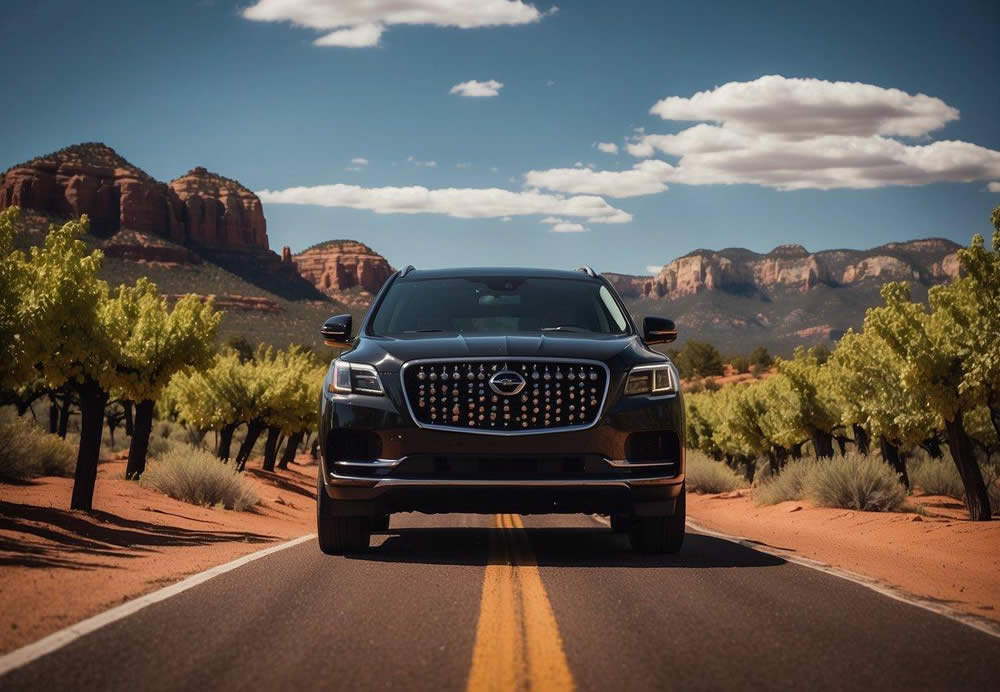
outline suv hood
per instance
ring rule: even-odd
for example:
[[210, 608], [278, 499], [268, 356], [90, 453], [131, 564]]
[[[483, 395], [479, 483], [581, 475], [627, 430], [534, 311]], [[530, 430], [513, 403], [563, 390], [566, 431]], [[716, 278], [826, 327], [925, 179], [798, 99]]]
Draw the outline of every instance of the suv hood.
[[623, 351], [631, 349], [646, 350], [636, 336], [585, 336], [575, 333], [552, 334], [505, 336], [422, 336], [411, 338], [367, 337], [360, 339], [357, 348], [344, 356], [346, 360], [374, 364], [381, 372], [396, 372], [406, 361], [431, 358], [496, 357], [530, 357], [587, 359], [605, 362]]

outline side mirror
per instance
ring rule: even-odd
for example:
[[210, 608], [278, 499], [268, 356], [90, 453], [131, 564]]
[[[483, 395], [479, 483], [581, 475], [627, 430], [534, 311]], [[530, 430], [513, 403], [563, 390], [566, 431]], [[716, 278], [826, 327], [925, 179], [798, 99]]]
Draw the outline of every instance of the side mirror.
[[325, 345], [335, 347], [343, 348], [349, 343], [351, 336], [353, 321], [351, 314], [344, 314], [331, 317], [324, 323], [320, 331], [322, 337]]
[[646, 316], [643, 321], [644, 340], [646, 344], [669, 343], [674, 342], [677, 337], [677, 330], [675, 324], [672, 320], [661, 317]]

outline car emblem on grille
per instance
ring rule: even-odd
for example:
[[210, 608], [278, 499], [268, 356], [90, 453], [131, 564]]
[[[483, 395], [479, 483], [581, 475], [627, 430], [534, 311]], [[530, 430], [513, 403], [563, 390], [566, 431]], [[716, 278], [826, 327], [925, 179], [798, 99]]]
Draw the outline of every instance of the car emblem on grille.
[[525, 387], [526, 381], [523, 376], [516, 372], [511, 370], [503, 370], [494, 374], [489, 380], [490, 387], [498, 394], [507, 396], [516, 395]]

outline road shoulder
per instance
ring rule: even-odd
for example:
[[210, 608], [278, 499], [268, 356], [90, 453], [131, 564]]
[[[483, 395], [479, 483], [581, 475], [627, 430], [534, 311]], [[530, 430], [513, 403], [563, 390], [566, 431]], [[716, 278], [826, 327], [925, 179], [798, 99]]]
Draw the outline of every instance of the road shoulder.
[[908, 513], [876, 513], [813, 507], [807, 502], [790, 502], [768, 507], [758, 507], [745, 495], [691, 495], [688, 501], [688, 514], [695, 522], [712, 530], [749, 539], [752, 543], [823, 563], [858, 574], [961, 612], [1000, 621], [1000, 522], [970, 522], [951, 516], [924, 516]]

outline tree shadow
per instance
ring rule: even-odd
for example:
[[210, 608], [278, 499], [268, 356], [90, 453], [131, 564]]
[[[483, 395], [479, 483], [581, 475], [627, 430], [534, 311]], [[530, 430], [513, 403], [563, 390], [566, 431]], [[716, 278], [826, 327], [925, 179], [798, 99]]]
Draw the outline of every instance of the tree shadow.
[[279, 489], [308, 498], [315, 501], [316, 497], [315, 491], [305, 488], [282, 476], [275, 472], [270, 472], [257, 468], [247, 468], [246, 472], [260, 479], [272, 484]]
[[[631, 548], [627, 536], [608, 529], [575, 527], [571, 528], [524, 528], [537, 566], [579, 567], [694, 568], [773, 567], [786, 564], [785, 559], [759, 552], [719, 538], [688, 532], [681, 553], [674, 555], [654, 555], [639, 553]], [[390, 562], [427, 564], [484, 565], [489, 562], [490, 541], [500, 538], [501, 529], [485, 528], [401, 528], [390, 529], [386, 540], [366, 553], [352, 556], [356, 559]]]
[[[277, 540], [275, 536], [246, 532], [218, 530], [193, 530], [128, 519], [105, 512], [93, 511], [86, 514], [46, 507], [0, 501], [0, 531], [9, 532], [0, 542], [0, 566], [65, 567], [76, 569], [92, 569], [109, 565], [89, 561], [96, 557], [134, 558], [161, 548], [185, 546], [197, 546], [228, 542], [262, 543]], [[10, 533], [35, 537], [42, 542], [11, 538]]]

